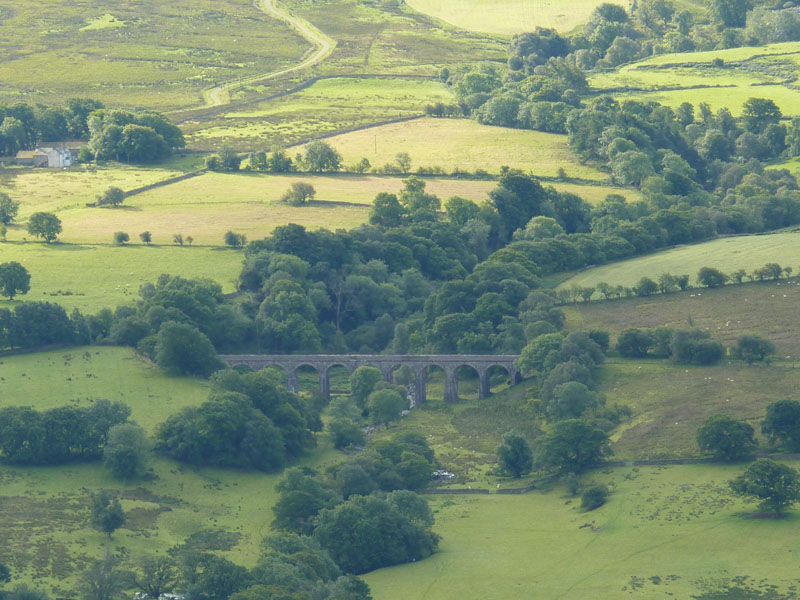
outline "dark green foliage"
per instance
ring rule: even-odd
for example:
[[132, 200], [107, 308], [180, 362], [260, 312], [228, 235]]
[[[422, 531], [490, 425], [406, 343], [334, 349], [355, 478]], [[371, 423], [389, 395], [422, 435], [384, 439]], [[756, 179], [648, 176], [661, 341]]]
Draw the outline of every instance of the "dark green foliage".
[[746, 471], [729, 483], [733, 492], [739, 495], [751, 497], [761, 501], [759, 508], [770, 511], [777, 515], [781, 514], [788, 508], [800, 500], [800, 476], [795, 469], [768, 459], [758, 459], [747, 467]]
[[326, 142], [317, 140], [311, 143], [307, 146], [303, 161], [304, 165], [308, 171], [315, 172], [338, 171], [341, 164], [341, 155]]
[[4, 461], [17, 464], [58, 464], [76, 460], [86, 460], [101, 458], [109, 430], [114, 426], [125, 422], [130, 414], [130, 409], [122, 403], [111, 403], [106, 400], [97, 400], [90, 408], [61, 407], [40, 412], [28, 407], [7, 407], [0, 410], [0, 450]]
[[[24, 584], [18, 584], [14, 589], [4, 595], [7, 600], [49, 600], [49, 596], [45, 592], [38, 589], [32, 588]], [[1, 592], [0, 596], [3, 596]]]
[[517, 478], [527, 474], [532, 470], [533, 464], [533, 455], [530, 446], [523, 436], [511, 433], [506, 433], [503, 438], [503, 444], [499, 446], [497, 450], [498, 462], [501, 470]]
[[130, 239], [129, 233], [118, 231], [113, 234], [113, 239], [115, 244], [121, 246], [125, 245]]
[[106, 205], [117, 206], [123, 202], [125, 198], [125, 193], [121, 188], [112, 186], [106, 190], [103, 194], [97, 197], [97, 205], [100, 206]]
[[607, 486], [603, 484], [599, 484], [591, 487], [582, 494], [581, 501], [581, 508], [586, 511], [592, 511], [602, 506], [606, 503], [609, 493]]
[[31, 277], [28, 271], [19, 263], [15, 261], [0, 263], [0, 293], [12, 300], [18, 293], [25, 294], [30, 290], [30, 281]]
[[281, 202], [289, 204], [293, 206], [301, 206], [313, 201], [316, 194], [316, 191], [312, 185], [304, 182], [294, 182], [281, 198]]
[[13, 200], [8, 194], [0, 192], [0, 224], [5, 225], [10, 225], [17, 215], [19, 207], [19, 202]]
[[140, 572], [136, 574], [135, 579], [136, 586], [143, 595], [147, 598], [156, 600], [163, 594], [172, 592], [177, 582], [178, 573], [174, 559], [169, 556], [149, 556], [142, 560], [140, 564]]
[[89, 148], [98, 160], [117, 160], [138, 163], [156, 162], [167, 157], [173, 149], [185, 146], [182, 131], [159, 113], [147, 111], [133, 113], [125, 111], [100, 109], [91, 113], [87, 120], [90, 137]]
[[367, 398], [366, 407], [369, 412], [370, 420], [373, 424], [388, 424], [399, 419], [402, 411], [408, 408], [408, 401], [406, 397], [395, 389], [379, 389], [372, 392]]
[[48, 243], [56, 239], [58, 235], [62, 230], [61, 221], [57, 216], [51, 213], [43, 212], [36, 212], [31, 215], [28, 222], [27, 231], [30, 234], [43, 239]]
[[357, 422], [345, 419], [335, 419], [328, 424], [328, 430], [335, 448], [342, 449], [351, 446], [363, 446], [366, 442], [366, 437], [363, 427]]
[[738, 337], [736, 347], [732, 350], [735, 357], [745, 361], [749, 364], [763, 361], [769, 356], [776, 352], [776, 348], [772, 342], [757, 335], [750, 335], [746, 334]]
[[246, 236], [243, 234], [239, 234], [229, 230], [224, 236], [224, 241], [226, 245], [235, 248], [239, 248], [243, 247], [246, 243]]
[[710, 288], [719, 287], [723, 285], [728, 281], [728, 277], [723, 273], [717, 269], [708, 267], [702, 267], [698, 273], [697, 280], [700, 284]]
[[104, 464], [117, 477], [124, 479], [142, 476], [148, 467], [150, 448], [150, 443], [144, 430], [136, 424], [126, 423], [113, 426], [108, 433], [108, 438], [103, 451]]
[[545, 469], [561, 472], [573, 472], [578, 473], [598, 463], [604, 458], [613, 454], [607, 434], [602, 430], [579, 419], [573, 419], [556, 423], [551, 430], [541, 440], [536, 451], [536, 464]]
[[769, 439], [770, 444], [784, 446], [791, 451], [800, 451], [800, 402], [796, 400], [786, 399], [771, 403], [767, 408], [765, 419], [761, 424], [761, 432]]
[[696, 330], [674, 331], [671, 343], [672, 358], [676, 363], [683, 364], [711, 365], [719, 362], [725, 354], [725, 350], [721, 343], [710, 339], [710, 333], [694, 329]]
[[272, 525], [275, 529], [303, 534], [310, 534], [314, 527], [314, 519], [321, 509], [334, 506], [342, 501], [341, 497], [334, 491], [326, 487], [311, 471], [293, 468], [287, 470], [285, 478], [277, 485], [276, 489], [280, 495], [279, 499], [272, 509], [275, 516]]
[[270, 419], [254, 407], [252, 401], [246, 395], [233, 392], [221, 392], [198, 407], [188, 407], [172, 416], [157, 428], [155, 436], [157, 449], [180, 461], [191, 463], [253, 469], [270, 472], [282, 468], [286, 459], [285, 443], [281, 432]]
[[158, 332], [155, 348], [155, 359], [157, 364], [163, 368], [176, 374], [189, 375], [197, 375], [207, 377], [223, 366], [217, 356], [214, 348], [207, 336], [193, 326], [173, 321], [168, 321], [162, 324]]
[[379, 568], [426, 558], [433, 552], [438, 544], [438, 537], [420, 524], [414, 522], [388, 501], [373, 497], [355, 496], [335, 508], [322, 510], [319, 515], [314, 537], [344, 572], [359, 574]]
[[8, 583], [11, 579], [11, 571], [4, 563], [0, 562], [0, 583]]
[[725, 415], [718, 414], [709, 417], [703, 425], [697, 431], [697, 442], [701, 452], [713, 454], [717, 458], [724, 461], [733, 461], [745, 459], [753, 455], [757, 449], [752, 426], [742, 421], [735, 420]]
[[567, 419], [580, 418], [585, 412], [598, 406], [598, 398], [596, 393], [592, 391], [584, 384], [576, 381], [571, 381], [559, 385], [554, 388], [553, 397], [547, 404], [547, 410], [548, 418], [552, 421]]
[[125, 523], [125, 516], [118, 498], [105, 491], [101, 491], [91, 496], [92, 506], [92, 526], [107, 534], [110, 539], [113, 532]]
[[622, 356], [636, 358], [642, 358], [647, 356], [649, 350], [653, 343], [653, 339], [651, 335], [648, 331], [633, 328], [622, 331], [618, 337], [617, 342], [616, 349]]

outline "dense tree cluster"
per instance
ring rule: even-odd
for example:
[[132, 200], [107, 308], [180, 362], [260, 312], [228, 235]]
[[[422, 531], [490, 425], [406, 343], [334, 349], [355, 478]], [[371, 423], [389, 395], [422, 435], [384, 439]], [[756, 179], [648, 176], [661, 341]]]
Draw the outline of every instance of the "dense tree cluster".
[[212, 381], [212, 392], [208, 401], [196, 407], [188, 407], [173, 415], [158, 427], [155, 436], [157, 449], [178, 460], [192, 464], [224, 466], [258, 470], [270, 472], [281, 469], [288, 459], [298, 457], [316, 444], [312, 432], [322, 429], [318, 407], [285, 390], [282, 384], [268, 371], [241, 374], [228, 370], [219, 372]]
[[54, 142], [72, 139], [86, 139], [89, 135], [88, 117], [93, 112], [104, 108], [102, 103], [94, 100], [82, 98], [68, 99], [66, 106], [48, 106], [40, 105], [32, 106], [22, 103], [17, 103], [10, 106], [0, 104], [0, 153], [7, 155], [14, 155], [20, 150], [33, 149], [39, 142]]
[[0, 460], [16, 464], [58, 464], [76, 460], [90, 460], [101, 458], [111, 428], [127, 421], [131, 411], [127, 405], [117, 402], [112, 403], [106, 400], [98, 400], [86, 408], [66, 406], [39, 412], [29, 407], [7, 407], [0, 410]]
[[684, 364], [709, 365], [719, 362], [725, 355], [725, 348], [720, 342], [711, 339], [709, 333], [698, 329], [676, 330], [666, 327], [660, 327], [652, 329], [629, 328], [621, 332], [617, 339], [616, 350], [621, 356], [636, 358], [656, 357], [663, 358], [671, 358], [675, 363]]
[[361, 573], [381, 567], [424, 558], [432, 553], [439, 538], [429, 531], [434, 521], [426, 501], [411, 490], [427, 486], [436, 463], [433, 453], [423, 435], [407, 432], [375, 444], [369, 449], [320, 473], [305, 469], [291, 468], [278, 486], [280, 497], [273, 509], [275, 516], [273, 528], [312, 536], [327, 550], [342, 570], [351, 573]]
[[121, 110], [99, 109], [89, 115], [87, 121], [89, 136], [89, 150], [97, 160], [115, 160], [136, 163], [155, 162], [167, 157], [174, 149], [185, 147], [185, 142], [181, 130], [164, 116], [154, 111], [129, 112]]

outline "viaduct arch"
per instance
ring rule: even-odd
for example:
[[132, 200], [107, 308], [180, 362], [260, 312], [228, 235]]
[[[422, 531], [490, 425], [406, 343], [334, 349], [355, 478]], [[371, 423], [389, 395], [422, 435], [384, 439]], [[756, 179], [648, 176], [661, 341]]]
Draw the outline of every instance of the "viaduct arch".
[[480, 382], [479, 397], [485, 398], [490, 395], [489, 369], [495, 366], [502, 367], [508, 374], [512, 385], [520, 382], [521, 376], [513, 362], [519, 357], [515, 355], [365, 355], [353, 354], [331, 355], [220, 355], [220, 358], [232, 367], [244, 365], [258, 371], [269, 366], [280, 366], [287, 374], [287, 388], [293, 392], [298, 392], [298, 369], [303, 366], [310, 366], [319, 373], [321, 392], [326, 398], [330, 398], [330, 369], [335, 366], [342, 366], [352, 373], [360, 366], [372, 366], [380, 369], [386, 381], [391, 381], [393, 372], [397, 367], [408, 366], [415, 374], [415, 402], [424, 403], [426, 399], [427, 367], [432, 366], [439, 366], [445, 372], [445, 386], [444, 399], [448, 402], [458, 402], [458, 386], [457, 371], [462, 366], [470, 366], [478, 373]]

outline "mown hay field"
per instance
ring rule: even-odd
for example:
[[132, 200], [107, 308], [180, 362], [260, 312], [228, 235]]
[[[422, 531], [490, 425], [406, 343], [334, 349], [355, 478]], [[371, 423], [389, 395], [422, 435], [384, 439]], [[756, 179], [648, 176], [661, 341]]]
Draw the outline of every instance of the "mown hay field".
[[17, 101], [59, 103], [72, 96], [89, 96], [113, 105], [138, 106], [166, 110], [202, 104], [202, 90], [220, 83], [284, 67], [299, 61], [309, 44], [281, 21], [269, 17], [248, 0], [223, 0], [212, 5], [194, 0], [183, 0], [167, 3], [150, 0], [139, 2], [79, 2], [67, 4], [53, 0], [25, 5], [4, 0], [0, 6], [0, 45], [6, 58], [0, 65], [0, 100], [7, 102]]
[[381, 126], [331, 137], [327, 141], [341, 153], [346, 164], [356, 163], [365, 156], [374, 167], [393, 162], [398, 151], [410, 154], [412, 171], [422, 167], [439, 167], [448, 172], [455, 170], [472, 171], [479, 169], [498, 174], [502, 165], [519, 169], [541, 176], [556, 176], [559, 168], [563, 168], [568, 177], [605, 181], [609, 176], [587, 165], [582, 165], [570, 151], [566, 136], [533, 131], [487, 126], [465, 119], [444, 119], [424, 118], [412, 121]]
[[595, 286], [601, 282], [632, 287], [644, 276], [657, 279], [663, 272], [675, 275], [688, 274], [693, 285], [700, 267], [717, 268], [728, 274], [743, 268], [748, 274], [767, 263], [775, 262], [784, 267], [800, 268], [800, 231], [791, 230], [768, 234], [727, 237], [697, 244], [680, 246], [656, 253], [586, 269], [565, 280], [558, 288], [568, 288], [574, 285], [583, 286]]
[[[105, 308], [133, 304], [138, 298], [138, 289], [145, 282], [156, 282], [161, 274], [179, 275], [186, 278], [203, 277], [217, 281], [226, 293], [233, 292], [241, 267], [243, 255], [241, 251], [203, 246], [175, 246], [171, 240], [153, 240], [166, 245], [132, 245], [126, 246], [32, 242], [0, 243], [0, 256], [3, 262], [17, 261], [31, 273], [31, 288], [27, 295], [19, 296], [13, 303], [4, 298], [0, 302], [0, 307], [8, 308], [20, 301], [50, 301], [61, 305], [69, 311], [76, 307], [85, 313], [93, 313]], [[138, 232], [130, 232], [132, 238], [138, 242]]]
[[[579, 0], [575, 2], [566, 3], [552, 0], [474, 0], [465, 3], [454, 0], [412, 0], [407, 4], [418, 11], [467, 30], [496, 34], [508, 35], [532, 31], [537, 27], [554, 28], [562, 32], [570, 31], [588, 21], [592, 12], [601, 2], [597, 0]], [[628, 9], [630, 3], [626, 1], [621, 3]]]

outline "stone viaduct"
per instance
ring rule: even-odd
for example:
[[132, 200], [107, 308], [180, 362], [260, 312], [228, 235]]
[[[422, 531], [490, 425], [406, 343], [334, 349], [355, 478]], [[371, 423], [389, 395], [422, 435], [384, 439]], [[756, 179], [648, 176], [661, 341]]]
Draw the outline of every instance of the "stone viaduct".
[[445, 386], [444, 397], [447, 402], [458, 402], [458, 369], [463, 366], [469, 366], [477, 372], [480, 382], [479, 395], [482, 399], [490, 395], [489, 369], [498, 365], [508, 373], [511, 384], [518, 383], [521, 377], [513, 362], [519, 357], [515, 355], [365, 355], [353, 354], [331, 355], [223, 355], [219, 357], [232, 367], [245, 365], [257, 371], [270, 366], [281, 367], [287, 374], [287, 386], [290, 391], [298, 392], [298, 369], [303, 366], [309, 366], [315, 369], [319, 375], [321, 391], [326, 398], [330, 398], [330, 369], [335, 366], [342, 366], [351, 373], [361, 366], [372, 366], [380, 369], [387, 381], [391, 381], [394, 369], [403, 366], [409, 366], [415, 374], [414, 397], [417, 403], [424, 403], [426, 399], [427, 367], [439, 366], [445, 372]]

